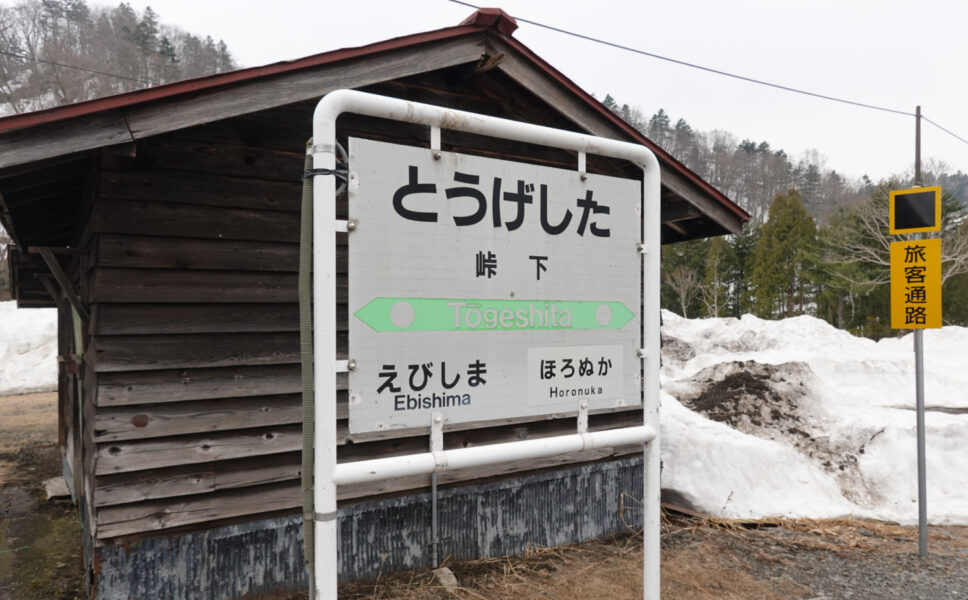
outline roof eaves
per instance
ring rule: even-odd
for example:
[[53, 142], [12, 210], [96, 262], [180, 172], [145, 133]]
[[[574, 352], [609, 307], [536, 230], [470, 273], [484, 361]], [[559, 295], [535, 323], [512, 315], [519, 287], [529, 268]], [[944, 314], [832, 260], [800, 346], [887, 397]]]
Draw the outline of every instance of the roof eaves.
[[295, 72], [336, 62], [447, 39], [494, 30], [486, 25], [462, 25], [385, 40], [364, 46], [334, 50], [299, 59], [201, 77], [48, 109], [0, 118], [0, 132], [8, 131], [96, 113], [213, 89], [240, 83], [259, 78]]
[[750, 216], [723, 194], [611, 111], [563, 74], [509, 34], [518, 26], [514, 19], [499, 9], [481, 9], [457, 26], [394, 38], [359, 47], [335, 50], [291, 61], [286, 61], [188, 80], [54, 108], [0, 118], [0, 133], [37, 125], [56, 122], [140, 104], [144, 104], [237, 84], [260, 78], [289, 73], [373, 54], [416, 46], [425, 43], [485, 32], [499, 37], [514, 48], [608, 120], [624, 131], [633, 139], [653, 150], [663, 161], [707, 194], [718, 201], [741, 219], [748, 220]]
[[503, 40], [525, 55], [542, 69], [577, 96], [581, 98], [592, 108], [626, 132], [634, 139], [651, 149], [661, 160], [680, 173], [695, 185], [714, 198], [719, 201], [737, 216], [744, 220], [749, 220], [751, 216], [721, 192], [675, 158], [609, 109], [562, 73], [513, 37], [501, 35]]

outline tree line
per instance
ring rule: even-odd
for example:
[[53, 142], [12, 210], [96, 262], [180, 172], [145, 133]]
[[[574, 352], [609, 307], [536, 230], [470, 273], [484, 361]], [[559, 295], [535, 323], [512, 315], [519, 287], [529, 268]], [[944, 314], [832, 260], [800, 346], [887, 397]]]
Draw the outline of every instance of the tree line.
[[[757, 315], [768, 319], [811, 314], [858, 334], [876, 338], [892, 334], [889, 324], [888, 249], [892, 237], [887, 234], [887, 192], [913, 186], [912, 176], [894, 176], [875, 183], [866, 175], [856, 182], [825, 166], [825, 157], [814, 151], [795, 159], [767, 142], [742, 139], [727, 131], [696, 132], [682, 117], [674, 122], [662, 108], [647, 119], [641, 111], [606, 95], [604, 104], [750, 213], [751, 220], [740, 234], [662, 246], [662, 306], [688, 317]], [[190, 34], [162, 22], [150, 7], [139, 14], [124, 2], [113, 8], [91, 7], [83, 0], [23, 0], [11, 6], [0, 6], [0, 113], [32, 111], [238, 68], [224, 42]], [[925, 185], [941, 185], [944, 191], [943, 230], [943, 310], [945, 323], [968, 325], [968, 173], [951, 172], [942, 164], [928, 164], [924, 175]], [[7, 288], [6, 245], [9, 241], [0, 228], [0, 294]]]
[[149, 7], [139, 14], [124, 2], [113, 8], [90, 6], [83, 0], [23, 0], [11, 6], [0, 6], [0, 113], [22, 113], [130, 91], [189, 78], [232, 70], [238, 67], [224, 41], [215, 41], [210, 36], [200, 37], [160, 22], [158, 14]]
[[[603, 103], [744, 208], [752, 217], [740, 234], [662, 246], [662, 306], [686, 317], [738, 317], [747, 313], [770, 319], [804, 315], [815, 315], [842, 329], [875, 339], [897, 333], [890, 328], [889, 242], [913, 238], [888, 234], [888, 192], [914, 187], [913, 175], [896, 175], [874, 182], [866, 175], [854, 182], [826, 167], [822, 155], [811, 151], [797, 161], [764, 141], [757, 143], [723, 131], [695, 132], [683, 118], [674, 123], [662, 108], [646, 120], [639, 110], [619, 104], [609, 95]], [[942, 309], [944, 324], [968, 325], [968, 173], [949, 173], [943, 164], [929, 162], [923, 172], [924, 184], [942, 186]]]
[[[185, 79], [238, 69], [225, 41], [216, 41], [210, 36], [201, 37], [161, 22], [158, 14], [149, 7], [139, 14], [124, 2], [113, 8], [92, 7], [83, 0], [24, 0], [8, 6], [0, 5], [0, 115], [33, 111], [126, 92]], [[0, 226], [0, 301], [9, 298], [8, 247], [12, 240]]]

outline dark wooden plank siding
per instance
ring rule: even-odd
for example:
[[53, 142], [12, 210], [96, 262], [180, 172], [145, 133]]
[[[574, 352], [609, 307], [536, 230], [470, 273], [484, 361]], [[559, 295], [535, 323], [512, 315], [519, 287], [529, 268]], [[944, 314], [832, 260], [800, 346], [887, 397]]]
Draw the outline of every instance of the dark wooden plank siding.
[[[97, 409], [90, 428], [96, 484], [91, 500], [97, 511], [97, 536], [103, 538], [293, 507], [297, 503], [302, 419], [298, 334], [297, 275], [303, 140], [292, 150], [244, 145], [229, 138], [232, 127], [210, 126], [221, 142], [203, 141], [207, 134], [195, 131], [140, 143], [131, 156], [104, 156], [92, 224], [96, 266], [87, 283], [93, 302], [89, 367], [97, 376]], [[346, 373], [338, 375], [340, 438], [346, 439]], [[346, 304], [339, 305], [339, 345], [346, 353]], [[345, 274], [345, 236], [341, 235], [338, 262]], [[346, 279], [341, 275], [339, 288], [345, 299]]]
[[[159, 178], [156, 174], [142, 170], [126, 171], [105, 171], [100, 178], [100, 197], [107, 199], [137, 201], [172, 202], [209, 206], [299, 213], [301, 203], [301, 181], [267, 181], [209, 173], [200, 173], [184, 170], [173, 171], [169, 176]], [[128, 165], [119, 165], [119, 168], [134, 168], [128, 160]]]
[[145, 269], [105, 269], [96, 271], [92, 285], [99, 302], [125, 302], [148, 303], [157, 302], [202, 303], [210, 302], [243, 303], [262, 302], [279, 303], [284, 302], [293, 303], [297, 301], [297, 275], [292, 273], [232, 271], [149, 270]]
[[211, 240], [102, 234], [99, 238], [98, 248], [99, 264], [104, 267], [173, 269], [186, 270], [241, 270], [283, 272], [298, 272], [298, 244], [228, 240]]
[[101, 538], [108, 538], [224, 519], [275, 511], [286, 508], [294, 508], [301, 499], [299, 481], [214, 492], [202, 495], [150, 501], [102, 508], [98, 510], [97, 535]]
[[100, 233], [121, 233], [154, 236], [189, 237], [208, 239], [223, 239], [298, 243], [299, 217], [297, 213], [278, 211], [266, 211], [244, 208], [225, 208], [196, 204], [182, 204], [173, 202], [103, 199], [98, 205], [95, 216], [95, 226]]
[[220, 432], [211, 434], [180, 437], [174, 436], [164, 438], [115, 442], [98, 445], [95, 474], [99, 475], [147, 470], [170, 466], [199, 463], [236, 458], [261, 456], [299, 450], [302, 442], [301, 427], [297, 425], [255, 429], [237, 432]]
[[301, 388], [299, 364], [250, 366], [202, 369], [198, 368], [171, 370], [143, 371], [132, 371], [104, 373], [99, 377], [98, 402], [103, 407], [191, 400], [267, 395], [275, 393], [298, 393]]
[[105, 506], [190, 495], [203, 494], [215, 491], [300, 479], [300, 452], [271, 455], [257, 459], [248, 458], [174, 467], [99, 477], [96, 505]]
[[259, 396], [244, 398], [223, 398], [215, 400], [190, 401], [130, 407], [102, 408], [98, 411], [95, 421], [95, 439], [99, 442], [108, 442], [190, 434], [226, 431], [251, 428], [256, 415], [260, 426], [275, 426], [289, 424], [300, 424], [302, 420], [301, 394], [289, 394], [287, 395]]
[[[97, 537], [106, 539], [296, 508], [300, 504], [301, 380], [299, 361], [297, 289], [299, 210], [304, 143], [294, 132], [271, 131], [274, 122], [310, 122], [311, 102], [198, 128], [140, 142], [131, 156], [104, 156], [91, 226], [96, 266], [85, 283], [93, 304], [89, 368], [96, 384], [96, 411], [91, 420], [93, 491], [90, 499], [97, 512]], [[426, 451], [429, 441], [423, 431], [393, 431], [350, 437], [347, 426], [347, 375], [336, 379], [338, 460], [348, 461]], [[445, 434], [445, 446], [456, 448], [574, 432], [575, 418], [469, 424]], [[441, 480], [449, 483], [612, 456], [608, 449], [590, 457], [563, 456], [446, 474]], [[342, 132], [407, 143], [426, 144], [426, 132], [411, 126], [391, 130], [378, 120], [347, 117]], [[348, 358], [347, 323], [346, 234], [337, 235], [338, 358]], [[340, 498], [349, 499], [427, 487], [430, 477], [413, 477], [341, 488]], [[641, 422], [641, 412], [634, 409], [591, 416], [590, 426], [597, 430]], [[480, 94], [472, 99], [475, 107], [493, 103], [492, 112], [506, 112], [497, 99]], [[534, 160], [545, 164], [572, 160], [568, 155], [545, 153]], [[345, 201], [335, 208], [337, 216], [346, 216]], [[400, 90], [416, 94], [422, 88], [405, 86]], [[518, 144], [514, 151], [527, 154], [529, 148]], [[467, 135], [451, 141], [469, 144]]]
[[92, 350], [96, 355], [95, 369], [100, 372], [163, 369], [219, 367], [246, 365], [290, 364], [299, 362], [298, 333], [249, 333], [162, 335], [102, 336], [97, 338]]
[[193, 304], [189, 303], [147, 304], [119, 304], [103, 303], [98, 305], [93, 317], [93, 326], [96, 334], [101, 336], [120, 335], [155, 334], [169, 335], [199, 333], [280, 332], [298, 331], [298, 305], [294, 303], [233, 304]]

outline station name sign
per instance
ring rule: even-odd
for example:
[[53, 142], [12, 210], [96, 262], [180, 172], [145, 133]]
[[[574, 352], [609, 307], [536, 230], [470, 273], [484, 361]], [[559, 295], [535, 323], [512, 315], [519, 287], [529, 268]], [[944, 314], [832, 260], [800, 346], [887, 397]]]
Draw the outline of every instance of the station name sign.
[[550, 167], [352, 138], [349, 151], [349, 218], [356, 226], [348, 236], [349, 354], [357, 366], [349, 375], [350, 433], [429, 426], [431, 413], [441, 413], [448, 423], [495, 421], [533, 416], [574, 413], [582, 401], [592, 410], [641, 404], [640, 357], [641, 256], [636, 246], [641, 239], [641, 182]]

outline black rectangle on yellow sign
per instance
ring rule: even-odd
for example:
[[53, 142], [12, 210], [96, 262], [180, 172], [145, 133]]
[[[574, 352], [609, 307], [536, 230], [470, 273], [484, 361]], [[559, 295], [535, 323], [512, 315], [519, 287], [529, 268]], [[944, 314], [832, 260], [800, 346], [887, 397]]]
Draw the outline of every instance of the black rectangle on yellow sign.
[[895, 329], [915, 329], [938, 328], [942, 327], [941, 302], [941, 239], [930, 239], [913, 241], [892, 242], [890, 246], [891, 298], [891, 327]]
[[939, 231], [941, 226], [941, 186], [935, 186], [891, 191], [889, 195], [889, 233], [894, 234], [900, 234]]

